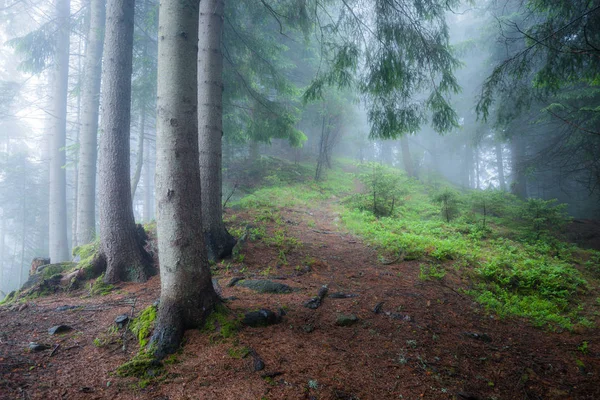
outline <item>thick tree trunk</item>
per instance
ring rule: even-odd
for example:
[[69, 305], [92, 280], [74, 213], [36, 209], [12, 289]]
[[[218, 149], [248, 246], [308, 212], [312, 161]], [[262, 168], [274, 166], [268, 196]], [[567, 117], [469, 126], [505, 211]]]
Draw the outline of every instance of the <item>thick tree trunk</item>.
[[506, 184], [504, 170], [504, 159], [503, 155], [502, 146], [500, 142], [496, 142], [495, 146], [496, 160], [497, 170], [500, 190], [506, 191]]
[[64, 149], [66, 145], [66, 124], [69, 64], [70, 0], [55, 0], [57, 30], [56, 35], [56, 52], [52, 94], [51, 127], [50, 149], [51, 153], [49, 180], [49, 233], [50, 257], [55, 263], [69, 260], [69, 255], [67, 233], [66, 175], [66, 171], [63, 167], [66, 161]]
[[400, 136], [400, 143], [404, 168], [406, 172], [409, 177], [414, 177], [415, 175], [411, 156], [410, 151], [408, 139], [406, 136]]
[[95, 235], [96, 173], [98, 122], [103, 44], [105, 20], [105, 0], [90, 0], [90, 21], [87, 39], [84, 73], [84, 79], [82, 90], [82, 119], [78, 160], [78, 172], [77, 227], [76, 231], [77, 243], [81, 245], [92, 242]]
[[151, 341], [156, 356], [160, 358], [179, 349], [184, 329], [200, 327], [219, 300], [213, 288], [202, 227], [197, 118], [197, 68], [198, 2], [174, 0], [164, 0], [160, 2], [159, 21], [157, 131], [157, 170], [156, 176], [157, 226], [161, 281], [161, 293], [159, 313]]
[[101, 120], [102, 124], [100, 145], [99, 170], [99, 206], [101, 253], [107, 265], [105, 279], [106, 283], [122, 280], [142, 282], [147, 279], [150, 262], [136, 229], [132, 205], [130, 179], [130, 125], [134, 0], [108, 0], [107, 8], [105, 47], [105, 59], [102, 78], [103, 86], [101, 102], [102, 106]]
[[511, 190], [513, 194], [522, 199], [526, 199], [528, 197], [527, 190], [527, 182], [524, 165], [525, 163], [525, 143], [519, 136], [515, 135], [510, 139], [511, 163], [512, 175]]
[[198, 120], [200, 163], [200, 173], [202, 192], [202, 221], [209, 260], [216, 260], [230, 255], [236, 241], [226, 230], [222, 217], [222, 96], [223, 86], [222, 77], [223, 63], [221, 49], [221, 42], [224, 4], [222, 0], [201, 0], [199, 7], [198, 79]]

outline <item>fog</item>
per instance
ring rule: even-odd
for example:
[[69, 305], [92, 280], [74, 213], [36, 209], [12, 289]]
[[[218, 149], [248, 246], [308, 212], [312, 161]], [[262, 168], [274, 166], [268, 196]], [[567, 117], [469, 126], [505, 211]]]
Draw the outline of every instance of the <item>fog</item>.
[[[222, 40], [223, 68], [223, 198], [236, 191], [235, 170], [271, 156], [315, 167], [315, 180], [325, 179], [332, 162], [338, 157], [361, 162], [371, 161], [392, 166], [423, 182], [445, 181], [462, 190], [502, 190], [523, 198], [555, 199], [568, 205], [568, 214], [577, 219], [600, 219], [600, 129], [598, 117], [598, 53], [600, 46], [600, 13], [596, 4], [560, 4], [561, 10], [551, 16], [520, 1], [479, 1], [443, 9], [449, 35], [448, 54], [442, 52], [445, 31], [436, 18], [414, 22], [425, 34], [394, 42], [394, 57], [406, 57], [405, 70], [391, 72], [383, 67], [373, 70], [387, 55], [383, 40], [375, 37], [384, 24], [406, 23], [407, 19], [390, 20], [379, 14], [372, 1], [334, 2], [326, 6], [308, 1], [303, 8], [290, 1], [261, 12], [253, 1], [227, 2]], [[96, 216], [98, 209], [82, 210], [81, 146], [89, 110], [85, 106], [87, 59], [93, 57], [90, 1], [66, 1], [70, 20], [65, 115], [56, 115], [59, 50], [67, 43], [55, 43], [61, 32], [56, 3], [44, 0], [0, 0], [0, 255], [0, 299], [26, 282], [32, 258], [52, 255], [54, 235], [66, 236], [59, 262], [73, 261], [72, 249], [97, 235], [98, 217], [86, 238], [78, 220], [86, 213]], [[146, 223], [155, 220], [156, 76], [158, 31], [157, 0], [143, 0], [136, 5], [133, 51], [130, 152], [130, 174], [135, 222]], [[57, 121], [64, 123], [64, 142], [55, 141]], [[61, 209], [51, 204], [61, 201], [65, 211], [60, 220], [53, 219]], [[456, 114], [451, 114], [433, 94], [439, 94]], [[453, 91], [450, 76], [454, 77], [461, 90]], [[427, 34], [428, 45], [409, 42], [423, 39]], [[450, 55], [458, 62], [454, 65], [443, 58]], [[52, 168], [52, 162], [60, 162], [60, 169]], [[440, 40], [439, 48], [427, 47]], [[99, 90], [90, 96], [99, 99]], [[57, 181], [64, 173], [64, 184]]]

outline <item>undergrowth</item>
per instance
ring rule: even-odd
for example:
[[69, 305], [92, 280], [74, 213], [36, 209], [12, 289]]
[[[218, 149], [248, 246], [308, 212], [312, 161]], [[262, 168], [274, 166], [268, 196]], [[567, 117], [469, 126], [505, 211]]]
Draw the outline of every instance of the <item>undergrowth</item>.
[[[472, 282], [469, 294], [486, 309], [500, 316], [515, 316], [529, 318], [535, 325], [553, 329], [573, 329], [575, 325], [592, 326], [589, 315], [581, 301], [581, 296], [589, 292], [589, 279], [597, 279], [600, 274], [600, 253], [582, 250], [564, 241], [559, 230], [569, 222], [564, 206], [548, 201], [533, 199], [522, 201], [509, 193], [493, 190], [461, 192], [439, 182], [427, 184], [408, 177], [398, 170], [369, 164], [365, 167], [346, 165], [329, 172], [325, 181], [317, 184], [303, 177], [295, 183], [276, 184], [257, 190], [237, 202], [238, 207], [257, 210], [259, 218], [278, 223], [273, 209], [294, 206], [308, 206], [318, 201], [342, 196], [341, 220], [349, 231], [362, 237], [388, 260], [401, 256], [405, 260], [421, 260], [420, 279], [443, 279], [450, 268]], [[352, 195], [356, 180], [361, 181], [365, 192]], [[357, 173], [342, 172], [353, 168]]]

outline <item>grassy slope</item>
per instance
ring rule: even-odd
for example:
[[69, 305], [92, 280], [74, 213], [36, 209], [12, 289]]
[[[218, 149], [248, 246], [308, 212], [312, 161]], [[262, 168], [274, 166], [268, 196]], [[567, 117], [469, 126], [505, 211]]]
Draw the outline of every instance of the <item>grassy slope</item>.
[[[420, 259], [421, 279], [441, 279], [447, 275], [458, 288], [501, 317], [510, 315], [527, 317], [533, 324], [555, 330], [594, 326], [600, 307], [600, 297], [596, 298], [597, 279], [600, 275], [600, 253], [582, 249], [558, 239], [557, 226], [566, 221], [560, 208], [549, 202], [533, 201], [525, 204], [509, 194], [493, 191], [461, 192], [446, 188], [440, 180], [426, 184], [406, 177], [398, 170], [378, 167], [380, 173], [395, 182], [398, 194], [391, 215], [377, 218], [367, 209], [373, 197], [353, 193], [358, 178], [367, 183], [374, 166], [356, 166], [347, 161], [339, 161], [323, 183], [312, 182], [311, 166], [290, 164], [273, 159], [263, 159], [259, 168], [246, 170], [254, 175], [249, 179], [262, 187], [233, 203], [237, 207], [266, 209], [301, 205], [312, 206], [315, 202], [339, 198], [341, 219], [346, 229], [362, 237], [372, 246], [378, 249], [383, 259]], [[452, 217], [448, 223], [439, 194], [451, 191], [449, 199]]]

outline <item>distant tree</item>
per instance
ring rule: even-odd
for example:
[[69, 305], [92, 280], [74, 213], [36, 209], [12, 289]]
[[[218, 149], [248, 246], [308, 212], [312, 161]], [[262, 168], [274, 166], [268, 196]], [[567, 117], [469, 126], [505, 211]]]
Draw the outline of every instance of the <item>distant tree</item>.
[[86, 39], [85, 62], [83, 76], [81, 108], [81, 129], [79, 135], [78, 171], [77, 182], [77, 226], [76, 231], [77, 243], [81, 245], [93, 241], [95, 237], [96, 190], [97, 143], [101, 77], [105, 19], [105, 1], [97, 0], [90, 0], [89, 4], [90, 10], [90, 20]]

